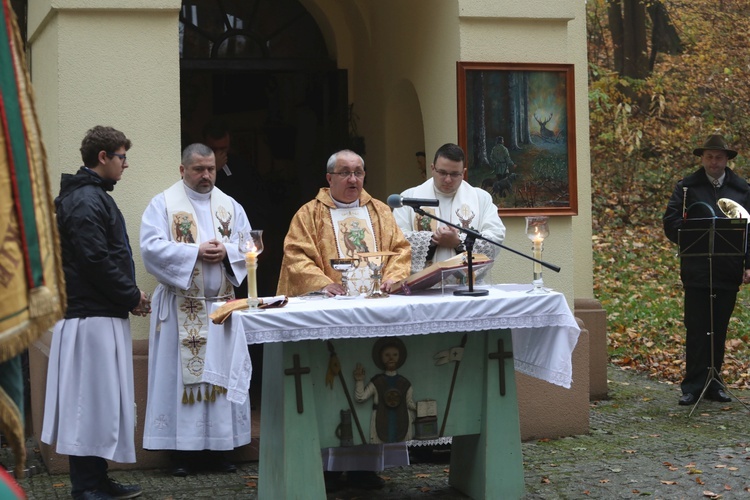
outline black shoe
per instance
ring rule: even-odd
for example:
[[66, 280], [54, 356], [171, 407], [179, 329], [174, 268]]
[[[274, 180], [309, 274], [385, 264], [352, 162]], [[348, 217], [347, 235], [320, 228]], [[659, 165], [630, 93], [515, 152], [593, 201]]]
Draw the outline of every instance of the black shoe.
[[106, 482], [100, 486], [100, 490], [108, 494], [111, 498], [120, 499], [129, 499], [137, 497], [142, 494], [142, 490], [141, 486], [137, 484], [127, 485], [122, 484], [117, 481], [110, 478], [107, 478]]
[[696, 402], [697, 398], [694, 394], [690, 393], [685, 393], [680, 397], [679, 402], [678, 404], [682, 406], [688, 406], [692, 405]]
[[324, 471], [324, 480], [326, 492], [335, 492], [341, 490], [343, 486], [341, 479], [342, 473], [338, 471]]
[[110, 500], [114, 498], [110, 495], [102, 491], [98, 490], [86, 490], [81, 493], [74, 496], [74, 500]]
[[724, 390], [720, 389], [714, 391], [710, 391], [706, 393], [706, 398], [710, 400], [724, 403], [731, 402], [732, 398], [726, 394]]
[[233, 463], [227, 460], [221, 460], [218, 465], [218, 469], [220, 472], [229, 473], [236, 473], [237, 471], [237, 466]]
[[186, 464], [182, 462], [173, 462], [169, 472], [172, 476], [179, 477], [186, 477], [190, 475], [190, 471]]
[[347, 485], [354, 488], [367, 490], [382, 489], [385, 484], [385, 481], [373, 471], [347, 471]]

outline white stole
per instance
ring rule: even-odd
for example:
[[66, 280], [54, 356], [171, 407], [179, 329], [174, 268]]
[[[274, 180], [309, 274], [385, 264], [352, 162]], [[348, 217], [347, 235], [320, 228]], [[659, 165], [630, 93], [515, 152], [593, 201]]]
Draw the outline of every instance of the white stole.
[[[193, 270], [190, 286], [185, 290], [169, 287], [170, 291], [176, 295], [179, 333], [179, 342], [183, 381], [184, 386], [200, 384], [202, 380], [209, 322], [206, 300], [228, 300], [234, 297], [232, 284], [223, 273], [219, 297], [205, 297], [203, 274], [203, 262], [198, 259]], [[188, 187], [180, 180], [164, 192], [170, 229], [169, 233], [172, 241], [198, 247], [200, 243], [198, 220], [193, 206], [185, 191]], [[210, 201], [211, 218], [216, 239], [228, 242], [234, 228], [234, 207], [231, 198], [215, 187], [211, 192]], [[189, 397], [186, 388], [183, 395], [183, 403], [193, 403], [193, 389], [191, 386]], [[203, 399], [198, 387], [198, 402]], [[206, 390], [206, 403], [210, 398]]]
[[[477, 215], [481, 216], [479, 200], [476, 190], [464, 180], [457, 191], [452, 195], [441, 194], [434, 186], [434, 179], [429, 179], [428, 181], [412, 189], [410, 195], [416, 198], [439, 199], [440, 207], [430, 208], [423, 208], [426, 212], [431, 213], [440, 218], [462, 227], [476, 229], [470, 224]], [[413, 231], [427, 231], [434, 232], [438, 226], [445, 225], [434, 220], [426, 221], [421, 215], [414, 213], [414, 217], [411, 223]], [[442, 247], [437, 249], [433, 258], [433, 262], [441, 262], [456, 255], [456, 250]], [[465, 236], [461, 233], [462, 242]]]

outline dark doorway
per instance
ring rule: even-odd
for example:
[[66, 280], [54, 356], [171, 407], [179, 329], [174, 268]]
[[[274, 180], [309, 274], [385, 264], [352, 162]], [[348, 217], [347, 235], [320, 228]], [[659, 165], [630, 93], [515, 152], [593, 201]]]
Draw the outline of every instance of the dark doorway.
[[[242, 204], [254, 229], [262, 229], [265, 248], [258, 261], [258, 293], [262, 296], [275, 295], [283, 253], [283, 243], [292, 215], [325, 185], [325, 166], [329, 155], [347, 146], [348, 128], [347, 72], [336, 68], [317, 23], [297, 0], [184, 0], [180, 16], [181, 98], [182, 145], [204, 141], [204, 126], [218, 122], [230, 132], [231, 144], [229, 152], [231, 177], [217, 173], [217, 186]], [[262, 368], [262, 346], [250, 346], [253, 368], [250, 401], [259, 402]]]

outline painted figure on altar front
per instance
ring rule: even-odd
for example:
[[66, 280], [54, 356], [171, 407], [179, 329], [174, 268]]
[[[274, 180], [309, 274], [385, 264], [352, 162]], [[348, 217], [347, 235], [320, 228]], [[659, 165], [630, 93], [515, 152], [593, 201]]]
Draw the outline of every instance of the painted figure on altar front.
[[374, 376], [366, 386], [364, 384], [365, 370], [361, 363], [357, 363], [354, 372], [355, 384], [354, 399], [361, 404], [371, 398], [373, 399], [373, 409], [370, 427], [370, 443], [391, 443], [411, 440], [413, 435], [413, 425], [416, 407], [413, 397], [413, 389], [409, 380], [396, 372], [405, 362], [407, 355], [406, 347], [400, 339], [394, 337], [382, 338], [375, 342], [372, 352], [373, 362], [384, 372]]

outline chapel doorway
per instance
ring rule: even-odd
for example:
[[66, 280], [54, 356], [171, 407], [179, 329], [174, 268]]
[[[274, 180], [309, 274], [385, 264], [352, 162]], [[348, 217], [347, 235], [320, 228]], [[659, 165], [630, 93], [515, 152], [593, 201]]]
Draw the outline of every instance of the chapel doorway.
[[[259, 257], [258, 292], [260, 296], [275, 295], [282, 257], [283, 243], [291, 218], [302, 205], [313, 198], [320, 187], [326, 186], [325, 165], [331, 153], [346, 146], [348, 135], [347, 71], [336, 69], [320, 30], [313, 18], [297, 0], [183, 0], [180, 17], [181, 97], [182, 147], [193, 142], [202, 142], [205, 125], [219, 123], [231, 132], [230, 156], [243, 171], [233, 169], [232, 182], [221, 183], [217, 177], [217, 185], [243, 205], [254, 229], [263, 229], [265, 250]], [[252, 400], [259, 402], [262, 349], [251, 347], [253, 361]]]

